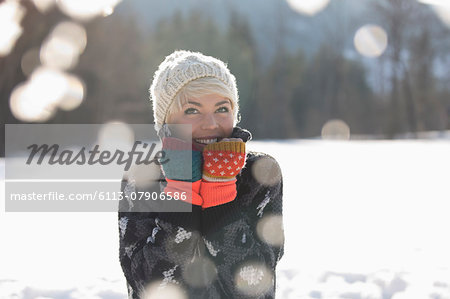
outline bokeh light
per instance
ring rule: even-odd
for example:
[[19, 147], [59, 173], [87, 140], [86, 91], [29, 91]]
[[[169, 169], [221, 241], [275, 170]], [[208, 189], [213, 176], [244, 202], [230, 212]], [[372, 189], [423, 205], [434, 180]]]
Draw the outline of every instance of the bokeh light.
[[5, 56], [9, 54], [14, 47], [17, 40], [22, 33], [22, 27], [19, 25], [25, 13], [25, 8], [20, 5], [18, 1], [9, 0], [0, 4], [0, 56]]
[[287, 2], [292, 9], [297, 12], [302, 14], [309, 15], [311, 16], [316, 14], [322, 10], [325, 9], [328, 4], [329, 4], [330, 0], [287, 0]]
[[418, 0], [418, 2], [422, 2], [421, 3], [434, 5], [445, 6], [450, 7], [450, 2], [447, 0]]
[[73, 95], [70, 90], [70, 79], [66, 74], [57, 70], [44, 67], [38, 67], [32, 74], [30, 80], [16, 87], [11, 94], [10, 101], [10, 106], [14, 116], [22, 121], [35, 122], [42, 122], [47, 120], [53, 116], [60, 101], [69, 98]]
[[146, 189], [150, 188], [155, 185], [159, 185], [160, 171], [160, 167], [153, 163], [148, 165], [142, 164], [133, 164], [130, 169], [127, 173], [127, 176], [131, 178], [135, 181], [135, 184], [138, 189]]
[[107, 150], [114, 151], [118, 150], [127, 151], [131, 150], [134, 143], [135, 138], [133, 130], [129, 126], [128, 124], [118, 121], [112, 121], [107, 123], [103, 124], [98, 133], [97, 139], [97, 143], [102, 150]]
[[99, 0], [95, 1], [87, 0], [59, 0], [57, 3], [60, 9], [67, 15], [71, 17], [82, 21], [86, 21], [98, 16], [109, 16], [114, 11], [114, 7], [122, 0]]
[[446, 0], [417, 0], [420, 2], [424, 4], [430, 5], [433, 10], [439, 18], [446, 26], [450, 27], [450, 1]]
[[234, 275], [234, 279], [235, 285], [238, 291], [248, 296], [256, 296], [261, 295], [267, 292], [271, 287], [273, 283], [273, 276], [265, 264], [258, 262], [247, 262], [240, 266], [237, 270]]
[[47, 106], [42, 102], [35, 98], [32, 92], [33, 88], [32, 88], [30, 83], [26, 82], [18, 85], [14, 89], [11, 94], [10, 99], [10, 108], [13, 115], [18, 119], [27, 122], [43, 122], [49, 119], [54, 113], [54, 107], [50, 106]]
[[139, 294], [139, 298], [146, 299], [165, 299], [169, 298], [174, 299], [187, 299], [186, 295], [185, 295], [181, 286], [171, 283], [166, 284], [162, 281], [157, 281], [148, 285], [143, 292]]
[[194, 287], [206, 287], [212, 283], [216, 278], [218, 273], [216, 268], [214, 264], [209, 258], [205, 257], [197, 257], [192, 263], [188, 263], [185, 268], [183, 272], [183, 277], [186, 282], [190, 285]]
[[22, 71], [26, 76], [30, 76], [35, 69], [40, 66], [40, 60], [39, 56], [40, 51], [39, 48], [34, 48], [27, 50], [22, 57], [21, 62], [21, 67]]
[[45, 13], [51, 9], [56, 3], [56, 1], [54, 0], [32, 0], [33, 3], [36, 7], [41, 13]]
[[269, 214], [264, 216], [258, 221], [256, 229], [259, 238], [266, 243], [272, 246], [280, 247], [284, 242], [283, 221], [281, 215], [273, 215]]
[[327, 121], [323, 126], [321, 132], [322, 139], [343, 140], [349, 140], [350, 138], [350, 129], [348, 125], [343, 121], [338, 119], [334, 119]]
[[81, 79], [76, 76], [67, 74], [66, 76], [67, 84], [67, 88], [65, 93], [63, 97], [59, 100], [58, 105], [62, 110], [69, 111], [75, 109], [80, 106], [83, 101], [85, 92], [85, 84]]
[[383, 54], [386, 49], [388, 42], [387, 34], [384, 29], [379, 26], [370, 24], [359, 28], [355, 34], [354, 39], [354, 45], [357, 51], [362, 55], [369, 57], [378, 57]]
[[69, 69], [73, 67], [77, 64], [79, 56], [84, 50], [87, 42], [85, 29], [81, 26], [73, 22], [62, 22], [57, 25], [43, 43], [41, 48], [40, 57], [42, 64], [46, 66], [62, 69]]
[[267, 186], [273, 186], [280, 182], [281, 178], [281, 170], [277, 162], [273, 158], [269, 157], [263, 157], [254, 162], [251, 170], [254, 178], [261, 184]]
[[40, 67], [33, 72], [31, 78], [30, 85], [34, 94], [34, 99], [43, 103], [43, 104], [50, 105], [56, 104], [65, 94], [67, 90], [68, 84], [67, 80], [64, 73], [54, 69], [44, 67]]

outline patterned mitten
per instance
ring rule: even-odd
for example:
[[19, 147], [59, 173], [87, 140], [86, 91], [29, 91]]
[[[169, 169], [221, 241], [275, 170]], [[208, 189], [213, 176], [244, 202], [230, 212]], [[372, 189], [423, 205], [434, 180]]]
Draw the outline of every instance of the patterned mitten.
[[203, 199], [202, 207], [207, 208], [227, 203], [234, 200], [237, 194], [236, 187], [236, 177], [245, 165], [246, 154], [245, 149], [245, 143], [241, 141], [222, 141], [215, 143], [209, 144], [203, 148], [203, 160], [204, 158], [203, 169], [202, 184], [200, 193]]
[[[168, 162], [162, 164], [162, 169], [166, 178], [167, 185], [163, 192], [172, 192], [172, 194], [186, 192], [186, 194], [192, 194], [192, 202], [189, 197], [185, 200], [195, 205], [202, 205], [202, 197], [199, 195], [202, 175], [202, 155], [199, 147], [177, 138], [171, 137], [166, 137], [162, 139], [162, 149], [165, 153], [165, 158], [160, 160], [166, 161]], [[186, 159], [189, 159], [189, 154], [192, 154], [192, 164], [187, 166]]]

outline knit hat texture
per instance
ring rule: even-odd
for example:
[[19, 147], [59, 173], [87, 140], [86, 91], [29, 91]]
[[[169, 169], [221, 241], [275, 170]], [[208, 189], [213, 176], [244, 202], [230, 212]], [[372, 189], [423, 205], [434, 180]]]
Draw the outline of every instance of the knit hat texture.
[[156, 130], [159, 131], [166, 120], [169, 109], [173, 103], [176, 96], [183, 86], [194, 80], [205, 77], [213, 77], [218, 79], [226, 85], [234, 96], [231, 100], [234, 111], [234, 116], [236, 120], [238, 109], [238, 92], [234, 75], [230, 72], [225, 63], [220, 60], [210, 56], [207, 56], [201, 53], [182, 50], [177, 50], [165, 58], [165, 59], [159, 66], [153, 77], [153, 81], [150, 87], [150, 99], [152, 102]]

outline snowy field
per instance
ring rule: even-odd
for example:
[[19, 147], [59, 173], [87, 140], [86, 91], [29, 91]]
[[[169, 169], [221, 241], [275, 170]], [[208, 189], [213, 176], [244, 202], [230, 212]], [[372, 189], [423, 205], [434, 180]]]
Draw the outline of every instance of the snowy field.
[[[429, 140], [365, 141], [332, 141], [304, 140], [251, 142], [248, 148], [272, 154], [279, 162], [284, 176], [284, 222], [286, 241], [285, 254], [277, 269], [277, 299], [300, 298], [401, 299], [428, 298], [439, 299], [450, 298], [450, 183], [450, 140]], [[126, 299], [126, 289], [118, 258], [117, 214], [113, 213], [4, 213], [4, 160], [0, 164], [2, 207], [0, 211], [0, 298], [44, 299]]]

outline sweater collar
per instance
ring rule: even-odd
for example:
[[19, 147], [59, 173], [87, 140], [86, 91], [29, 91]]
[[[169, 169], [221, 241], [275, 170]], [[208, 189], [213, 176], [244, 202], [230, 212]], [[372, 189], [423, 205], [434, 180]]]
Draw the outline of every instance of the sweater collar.
[[231, 136], [231, 138], [240, 138], [245, 142], [250, 141], [252, 138], [252, 134], [247, 130], [237, 126], [235, 128], [234, 126]]

